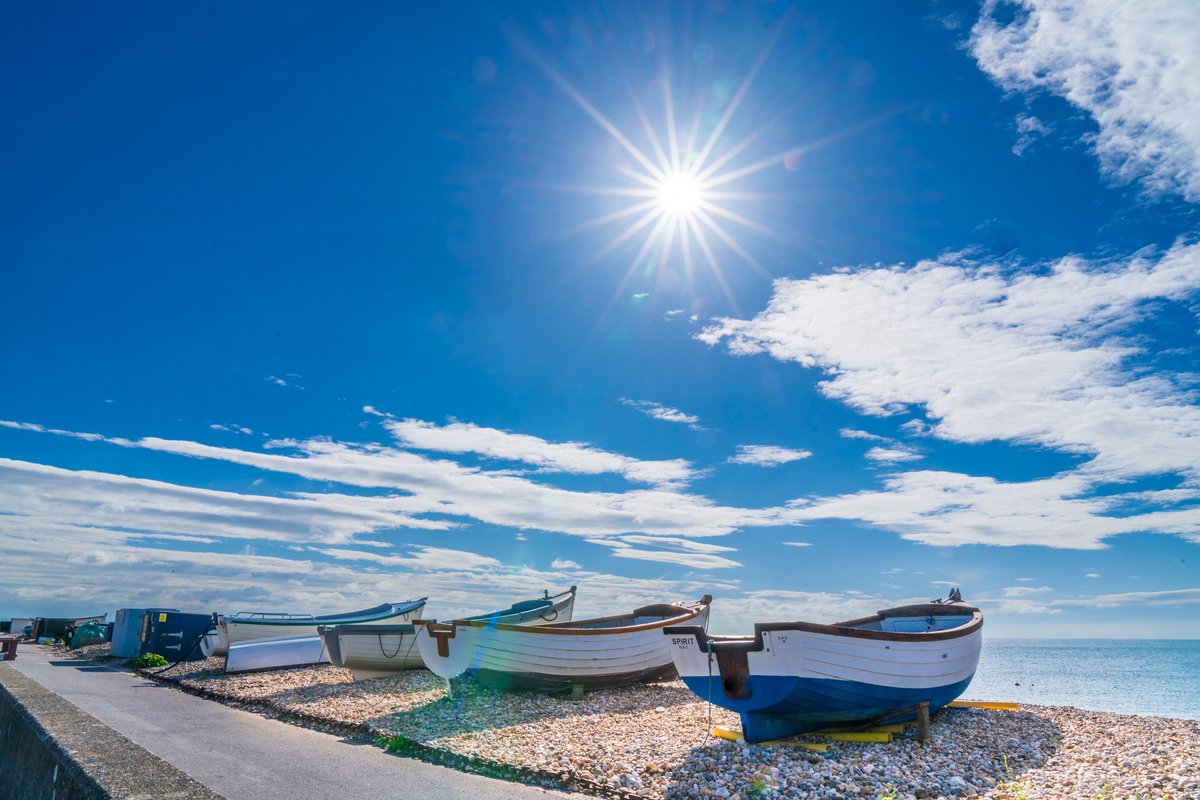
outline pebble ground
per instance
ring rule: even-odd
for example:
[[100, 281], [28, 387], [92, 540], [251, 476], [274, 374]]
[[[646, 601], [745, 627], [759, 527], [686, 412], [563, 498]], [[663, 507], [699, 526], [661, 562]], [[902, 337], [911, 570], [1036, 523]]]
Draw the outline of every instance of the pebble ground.
[[[706, 736], [711, 724], [739, 728], [736, 715], [701, 702], [679, 681], [590, 693], [578, 701], [529, 693], [497, 694], [467, 678], [447, 684], [426, 670], [412, 670], [383, 679], [353, 683], [351, 672], [328, 665], [240, 675], [224, 675], [220, 658], [178, 666], [162, 676], [183, 685], [276, 716], [340, 730], [352, 725], [377, 735], [400, 736], [450, 754], [506, 764], [527, 771], [560, 775], [577, 788], [607, 787], [615, 794], [648, 798], [716, 798], [720, 800], [835, 800], [843, 798], [1042, 800], [1200, 800], [1200, 721], [1103, 713], [1064, 707], [1023, 706], [1018, 712], [952, 708], [935, 717], [931, 743], [902, 738], [887, 744], [833, 743], [825, 753], [778, 746], [748, 746]], [[84, 656], [103, 656], [105, 644], [84, 652]]]

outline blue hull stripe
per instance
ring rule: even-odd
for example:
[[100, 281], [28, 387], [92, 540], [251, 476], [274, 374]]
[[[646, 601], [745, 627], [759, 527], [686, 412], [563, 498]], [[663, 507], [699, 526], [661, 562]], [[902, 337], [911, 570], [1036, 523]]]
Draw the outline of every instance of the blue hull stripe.
[[[713, 703], [739, 713], [742, 721], [743, 733], [747, 742], [759, 742], [817, 730], [837, 724], [858, 723], [881, 717], [891, 711], [908, 707], [924, 701], [929, 703], [931, 713], [939, 710], [962, 694], [973, 676], [957, 683], [931, 688], [908, 688], [888, 687], [852, 681], [781, 676], [748, 676], [750, 696], [741, 700], [726, 698], [718, 675], [713, 675], [711, 699]], [[709, 699], [709, 677], [705, 676], [684, 677], [685, 684], [701, 699]]]

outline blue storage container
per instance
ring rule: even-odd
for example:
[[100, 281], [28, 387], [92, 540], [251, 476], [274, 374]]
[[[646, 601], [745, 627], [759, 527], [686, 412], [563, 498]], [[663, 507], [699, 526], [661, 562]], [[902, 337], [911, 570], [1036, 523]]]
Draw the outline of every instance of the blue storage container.
[[179, 609], [160, 609], [126, 608], [117, 610], [112, 637], [111, 655], [120, 658], [135, 658], [147, 652], [143, 647], [143, 640], [147, 627], [145, 619], [147, 614], [166, 612], [177, 612]]
[[172, 610], [155, 610], [144, 615], [142, 646], [141, 653], [157, 653], [173, 663], [185, 657], [189, 660], [200, 660], [205, 657], [199, 643], [212, 623], [212, 615], [206, 614], [185, 613]]

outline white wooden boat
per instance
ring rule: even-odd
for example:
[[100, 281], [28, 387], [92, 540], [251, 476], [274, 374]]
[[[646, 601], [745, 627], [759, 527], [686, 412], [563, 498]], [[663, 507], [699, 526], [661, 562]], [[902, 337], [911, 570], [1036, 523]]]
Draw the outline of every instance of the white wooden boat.
[[912, 718], [911, 709], [924, 701], [933, 714], [962, 694], [974, 675], [981, 651], [983, 618], [979, 609], [963, 602], [956, 589], [951, 599], [882, 610], [871, 616], [828, 625], [803, 622], [756, 623], [753, 637], [708, 636], [702, 628], [694, 625], [664, 627], [663, 640], [669, 643], [679, 675], [698, 697], [739, 713], [746, 742], [760, 742], [837, 725]]
[[261, 639], [235, 643], [227, 648], [224, 670], [226, 674], [260, 671], [310, 665], [329, 662], [321, 636], [299, 636], [276, 639]]
[[447, 679], [467, 672], [496, 689], [527, 688], [556, 691], [578, 686], [588, 689], [620, 686], [665, 679], [675, 675], [669, 640], [661, 634], [664, 627], [706, 624], [711, 597], [706, 595], [693, 605], [661, 604], [643, 607], [624, 615], [536, 626], [511, 625], [478, 620], [458, 620], [445, 624], [428, 622], [417, 629], [417, 647], [428, 669]]
[[[352, 670], [355, 681], [385, 677], [399, 670], [423, 667], [424, 662], [416, 645], [416, 630], [426, 621], [419, 621], [415, 624], [321, 626], [319, 631], [331, 664]], [[498, 624], [523, 625], [544, 625], [553, 622], [567, 622], [571, 620], [577, 587], [573, 586], [569, 590], [552, 596], [547, 591], [544, 597], [517, 603], [507, 609], [467, 618], [469, 620]]]
[[218, 654], [223, 641], [225, 648], [237, 643], [263, 639], [290, 638], [300, 636], [317, 636], [317, 627], [323, 625], [388, 623], [403, 623], [419, 619], [427, 597], [401, 603], [386, 603], [369, 609], [341, 614], [318, 615], [260, 612], [242, 612], [232, 615], [217, 615], [215, 626], [217, 630], [215, 637], [206, 636], [201, 646], [211, 649], [214, 655]]

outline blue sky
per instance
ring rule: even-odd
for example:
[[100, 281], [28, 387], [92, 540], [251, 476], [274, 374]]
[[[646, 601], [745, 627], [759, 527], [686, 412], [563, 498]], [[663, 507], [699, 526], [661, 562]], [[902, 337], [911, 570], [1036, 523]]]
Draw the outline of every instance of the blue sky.
[[1200, 637], [1200, 406], [1200, 210], [1200, 11], [1162, 0], [1128, 15], [1119, 2], [741, 4], [682, 4], [360, 5], [348, 11], [311, 3], [8, 7], [0, 46], [0, 614], [70, 614], [125, 606], [330, 611], [429, 594], [431, 616], [492, 609], [548, 588], [579, 584], [578, 616], [712, 592], [714, 630], [745, 631], [755, 619], [837, 619], [958, 587], [986, 610], [992, 635]]

